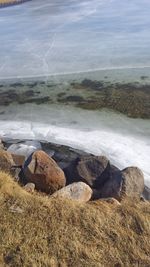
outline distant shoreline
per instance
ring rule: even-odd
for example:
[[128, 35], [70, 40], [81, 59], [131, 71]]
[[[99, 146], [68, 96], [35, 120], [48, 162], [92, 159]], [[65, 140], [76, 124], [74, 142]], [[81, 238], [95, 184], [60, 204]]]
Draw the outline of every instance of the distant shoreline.
[[30, 0], [0, 0], [0, 8], [3, 8], [15, 5], [18, 5], [24, 3], [28, 1], [32, 1]]

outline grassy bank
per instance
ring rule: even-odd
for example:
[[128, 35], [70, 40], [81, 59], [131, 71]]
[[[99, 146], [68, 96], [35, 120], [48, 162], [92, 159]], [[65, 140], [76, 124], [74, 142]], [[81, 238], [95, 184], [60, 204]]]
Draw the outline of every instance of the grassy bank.
[[50, 199], [44, 195], [35, 193], [32, 195], [23, 190], [10, 176], [0, 171], [0, 262], [0, 266], [11, 266], [15, 267], [26, 266], [43, 266], [78, 267], [83, 266], [87, 267], [106, 266], [113, 266], [117, 267], [122, 266], [150, 266], [150, 256], [149, 258], [150, 245], [149, 241], [150, 237], [150, 204], [146, 202], [129, 201], [123, 202], [120, 206], [102, 201], [90, 202], [86, 204], [80, 204], [75, 202], [58, 199]]
[[0, 0], [0, 4], [6, 3], [10, 3], [11, 1], [11, 3], [18, 2], [17, 0]]
[[0, 8], [3, 7], [7, 7], [8, 6], [20, 4], [28, 1], [32, 1], [30, 0], [0, 0]]

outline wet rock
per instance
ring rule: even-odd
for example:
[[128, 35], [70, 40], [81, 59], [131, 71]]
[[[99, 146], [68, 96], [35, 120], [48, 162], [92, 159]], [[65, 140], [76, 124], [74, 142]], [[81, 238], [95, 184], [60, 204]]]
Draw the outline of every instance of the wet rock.
[[79, 183], [74, 183], [67, 186], [54, 193], [52, 196], [53, 197], [63, 198], [68, 199], [75, 200], [79, 202], [86, 202], [90, 200], [92, 195], [92, 189], [86, 184], [82, 182], [77, 182]]
[[35, 184], [33, 183], [27, 183], [24, 187], [25, 190], [30, 193], [33, 193], [35, 189]]
[[27, 182], [30, 182], [35, 184], [36, 189], [47, 193], [51, 194], [65, 186], [66, 182], [66, 179], [64, 173], [59, 167], [55, 161], [44, 152], [42, 151], [36, 151], [31, 155], [29, 156], [24, 165], [23, 172], [25, 176]]
[[71, 163], [68, 167], [64, 169], [67, 179], [67, 183], [82, 181], [86, 183], [92, 188], [98, 189], [99, 188], [109, 179], [110, 173], [110, 165], [109, 161], [106, 157], [102, 156], [96, 156], [90, 155], [88, 156], [82, 156]]
[[99, 191], [99, 197], [104, 198], [111, 197], [115, 198], [119, 200], [123, 199], [125, 197], [140, 197], [141, 193], [142, 194], [144, 187], [144, 177], [142, 172], [139, 168], [135, 167], [129, 167], [121, 171], [117, 171], [112, 174], [110, 178]]

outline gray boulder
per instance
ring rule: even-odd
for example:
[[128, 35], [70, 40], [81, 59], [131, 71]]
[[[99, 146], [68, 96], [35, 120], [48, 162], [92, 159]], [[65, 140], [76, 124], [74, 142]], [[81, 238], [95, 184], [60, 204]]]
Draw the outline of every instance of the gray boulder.
[[124, 198], [125, 197], [140, 197], [141, 193], [142, 194], [144, 187], [144, 177], [142, 172], [139, 168], [135, 167], [129, 167], [121, 171], [117, 171], [112, 174], [110, 178], [104, 185], [99, 192], [99, 197], [105, 198], [108, 197], [112, 197], [118, 199], [116, 200], [120, 200]]
[[74, 161], [66, 168], [64, 170], [67, 180], [67, 184], [80, 181], [87, 183], [92, 189], [97, 189], [99, 188], [109, 179], [110, 175], [110, 164], [108, 159], [104, 156], [96, 156], [90, 155], [88, 156], [82, 156], [78, 158]]

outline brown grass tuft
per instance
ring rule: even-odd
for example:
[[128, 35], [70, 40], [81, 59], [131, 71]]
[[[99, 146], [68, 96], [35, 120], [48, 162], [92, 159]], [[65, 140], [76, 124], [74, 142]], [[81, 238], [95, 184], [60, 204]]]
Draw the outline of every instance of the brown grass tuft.
[[[55, 267], [83, 267], [103, 267], [137, 266], [146, 267], [150, 266], [150, 258], [149, 254], [150, 248], [150, 204], [147, 202], [137, 202], [125, 201], [119, 206], [114, 205], [103, 201], [90, 202], [86, 204], [80, 204], [74, 201], [55, 199], [51, 199], [36, 193], [31, 195], [22, 188], [7, 174], [0, 172], [0, 262], [0, 266], [10, 266], [15, 267], [26, 266], [45, 267], [50, 266]], [[24, 212], [11, 212], [11, 206], [19, 207]]]

